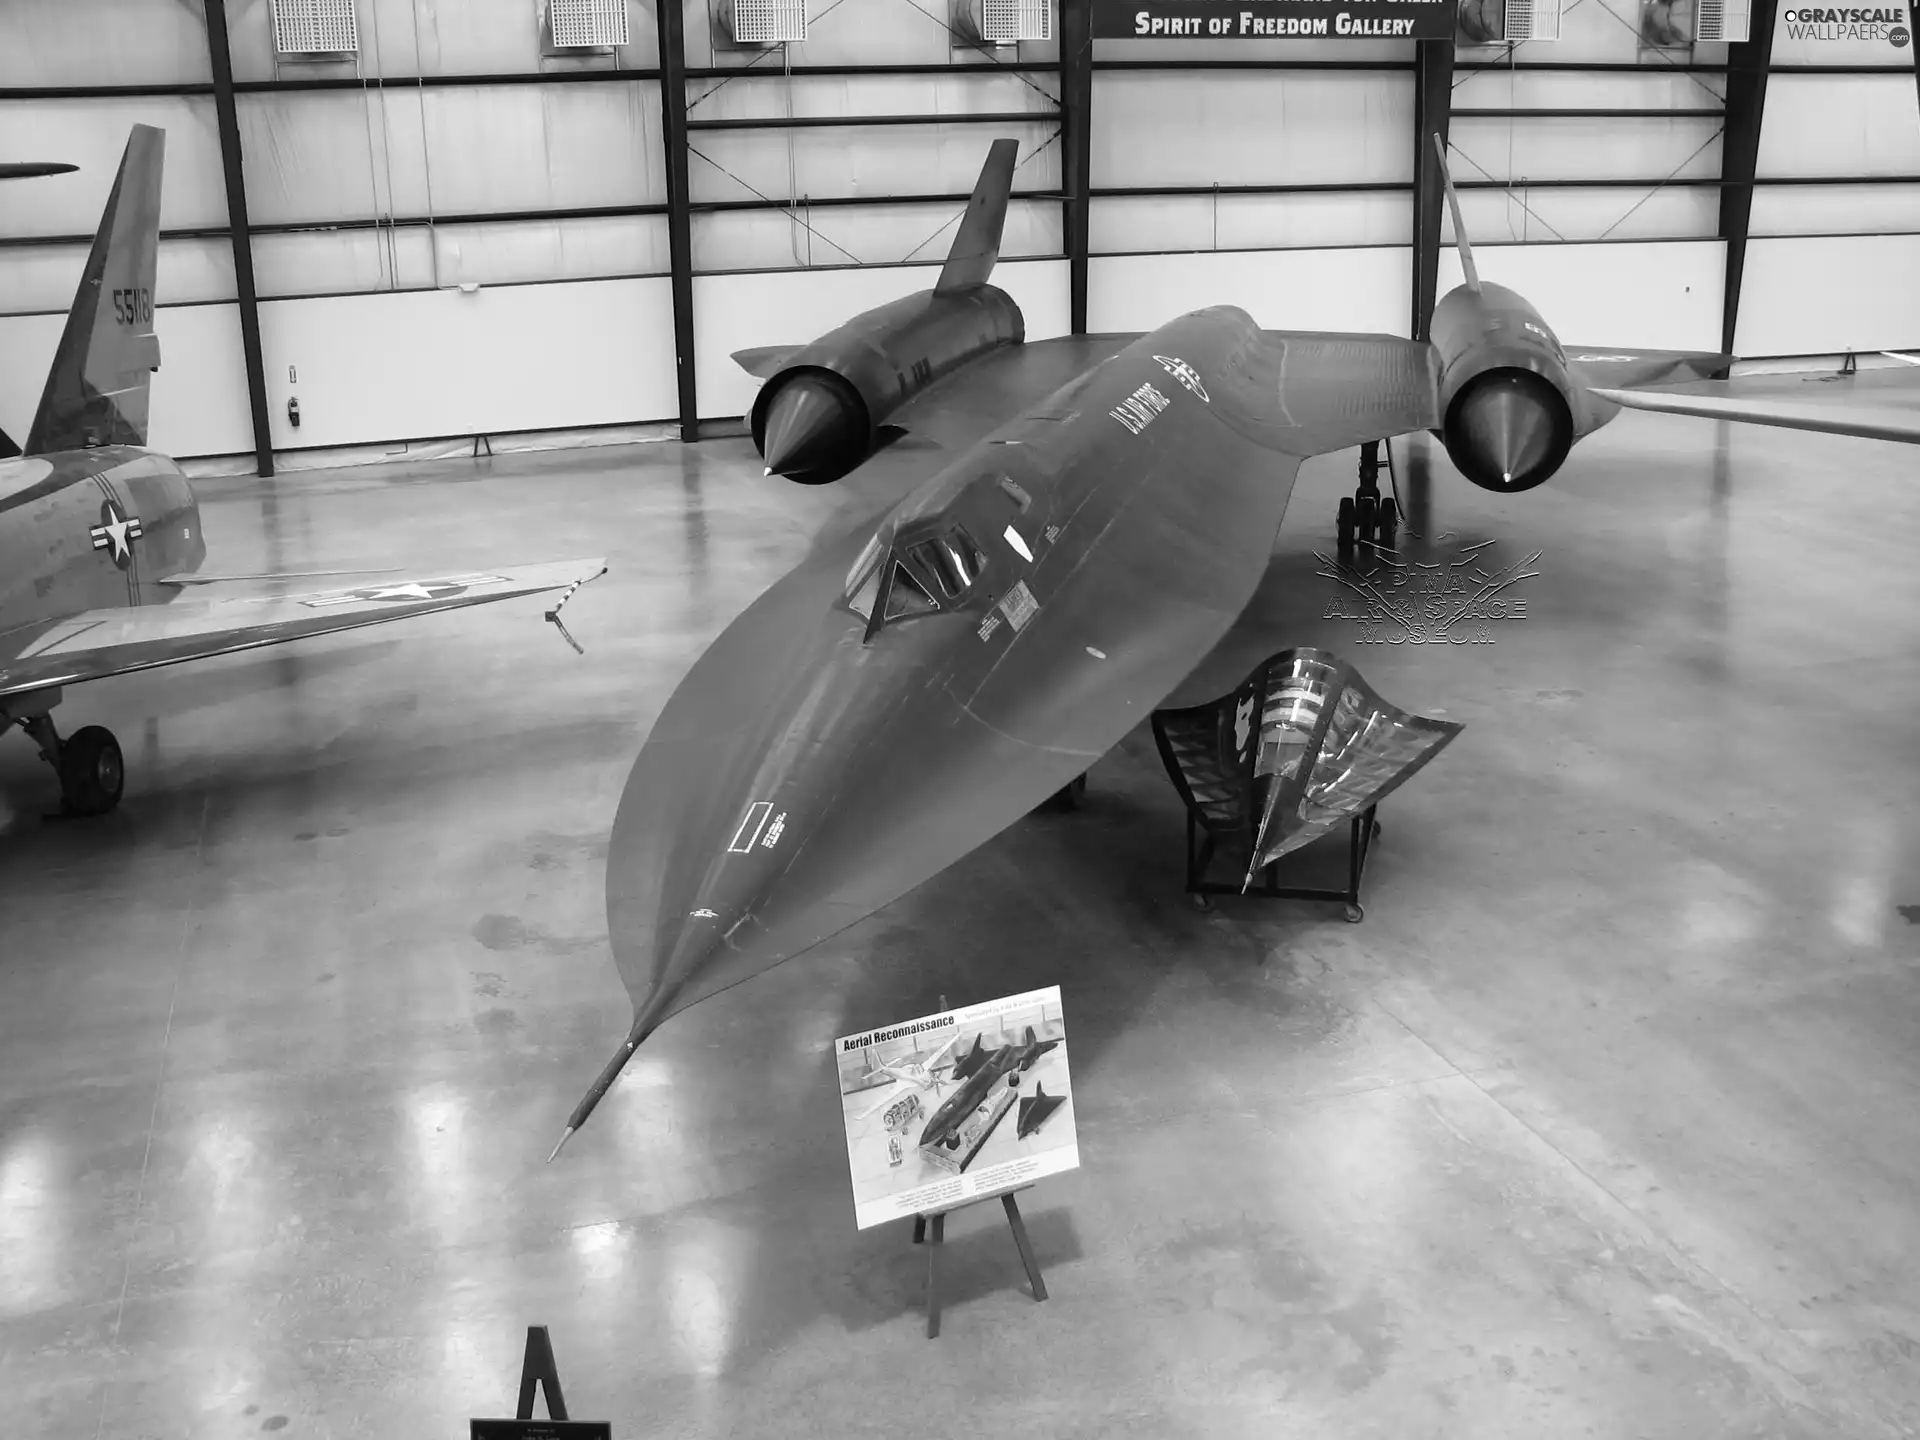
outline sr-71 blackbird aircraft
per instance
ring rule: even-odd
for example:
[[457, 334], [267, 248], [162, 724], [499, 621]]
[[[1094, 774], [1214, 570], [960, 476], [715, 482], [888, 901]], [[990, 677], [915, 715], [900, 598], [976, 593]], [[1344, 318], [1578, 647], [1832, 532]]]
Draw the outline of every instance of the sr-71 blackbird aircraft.
[[188, 586], [369, 572], [342, 571], [227, 577], [198, 574], [206, 553], [197, 505], [183, 475], [169, 458], [147, 448], [150, 373], [160, 365], [153, 309], [164, 131], [141, 124], [133, 128], [22, 455], [0, 461], [0, 733], [18, 723], [56, 768], [67, 813], [99, 814], [118, 804], [124, 779], [120, 747], [108, 729], [92, 725], [62, 739], [50, 718], [64, 685], [440, 611], [579, 585], [604, 571], [599, 558], [394, 581], [321, 593], [233, 595], [215, 600], [173, 602]]
[[935, 875], [1075, 780], [1158, 706], [1210, 700], [1241, 674], [1179, 700], [1262, 580], [1299, 466], [1308, 458], [1420, 430], [1436, 430], [1469, 481], [1495, 491], [1525, 491], [1551, 478], [1576, 442], [1618, 412], [1589, 389], [1724, 371], [1724, 356], [1568, 351], [1522, 295], [1480, 280], [1447, 182], [1465, 281], [1437, 304], [1428, 343], [1391, 336], [1269, 330], [1225, 304], [1185, 315], [1150, 333], [1025, 341], [1018, 305], [986, 280], [997, 256], [1015, 142], [996, 141], [935, 288], [868, 312], [801, 349], [742, 352], [741, 361], [766, 379], [753, 419], [768, 468], [806, 481], [844, 474], [853, 526], [835, 525], [806, 560], [752, 603], [693, 665], [653, 726], [620, 799], [608, 856], [607, 899], [612, 949], [636, 1013], [625, 1041], [573, 1112], [560, 1143], [578, 1129], [639, 1042], [668, 1016], [822, 942]]
[[986, 1098], [994, 1083], [1003, 1077], [1010, 1077], [1010, 1084], [1018, 1084], [1018, 1074], [1030, 1070], [1041, 1056], [1058, 1045], [1058, 1041], [1038, 1041], [1034, 1027], [1028, 1026], [1023, 1041], [984, 1051], [977, 1035], [973, 1049], [966, 1059], [964, 1076], [957, 1065], [955, 1075], [963, 1084], [932, 1114], [917, 1143], [922, 1146], [944, 1143], [957, 1149], [959, 1124]]

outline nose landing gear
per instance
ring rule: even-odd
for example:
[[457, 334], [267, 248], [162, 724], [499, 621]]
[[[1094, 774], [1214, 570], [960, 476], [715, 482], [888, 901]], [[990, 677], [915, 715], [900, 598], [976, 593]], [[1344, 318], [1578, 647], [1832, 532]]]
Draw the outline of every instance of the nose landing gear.
[[[1395, 544], [1400, 517], [1396, 499], [1382, 495], [1378, 484], [1381, 442], [1375, 441], [1361, 445], [1358, 484], [1354, 495], [1342, 498], [1337, 509], [1336, 526], [1338, 549], [1343, 557], [1350, 555], [1358, 544], [1390, 550]], [[1391, 470], [1391, 451], [1387, 466]]]

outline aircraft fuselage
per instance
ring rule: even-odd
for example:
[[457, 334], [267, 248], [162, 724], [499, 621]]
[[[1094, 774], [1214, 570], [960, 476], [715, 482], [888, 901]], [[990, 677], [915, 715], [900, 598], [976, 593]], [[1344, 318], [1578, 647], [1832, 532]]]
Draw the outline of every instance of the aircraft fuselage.
[[179, 592], [156, 582], [162, 577], [198, 569], [206, 552], [197, 505], [184, 477], [171, 459], [151, 450], [125, 445], [0, 460], [0, 634], [89, 610], [166, 602]]
[[[616, 958], [646, 1025], [831, 935], [952, 863], [1103, 755], [1187, 674], [1238, 615], [1263, 574], [1296, 468], [1261, 433], [1275, 428], [1286, 357], [1237, 309], [1191, 314], [1141, 339], [967, 452], [865, 530], [827, 546], [758, 599], [697, 662], [661, 715], [621, 798], [609, 858], [609, 922]], [[949, 594], [939, 574], [951, 547], [972, 579]], [[877, 563], [882, 582], [867, 594], [862, 580]], [[889, 619], [890, 596], [915, 602]]]

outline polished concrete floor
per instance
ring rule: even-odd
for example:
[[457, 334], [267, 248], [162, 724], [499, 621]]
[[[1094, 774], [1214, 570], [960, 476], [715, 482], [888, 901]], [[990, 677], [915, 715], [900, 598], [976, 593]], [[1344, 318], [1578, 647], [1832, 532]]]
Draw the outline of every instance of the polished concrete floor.
[[[1309, 465], [1241, 641], [1253, 657], [1298, 642], [1338, 648], [1392, 701], [1466, 721], [1465, 735], [1386, 806], [1363, 925], [1327, 906], [1231, 901], [1198, 915], [1180, 895], [1181, 812], [1144, 732], [1099, 764], [1079, 814], [1036, 817], [818, 952], [674, 1019], [554, 1165], [542, 1163], [570, 1107], [622, 1035], [627, 1007], [605, 944], [602, 860], [620, 785], [650, 721], [703, 643], [801, 553], [830, 496], [765, 481], [738, 440], [205, 483], [210, 566], [466, 565], [608, 553], [614, 570], [573, 602], [574, 656], [524, 601], [77, 689], [62, 719], [115, 727], [131, 768], [126, 803], [104, 822], [41, 823], [51, 779], [23, 739], [0, 745], [0, 1384], [29, 1437], [454, 1436], [470, 1415], [511, 1413], [526, 1325], [550, 1325], [573, 1415], [612, 1420], [617, 1436], [1488, 1437], [1896, 1436], [1920, 1434], [1920, 500], [1902, 448], [1632, 414], [1585, 445], [1548, 489], [1508, 499], [1468, 490], [1442, 463], [1417, 522], [1438, 557], [1489, 538], [1505, 564], [1537, 554], [1525, 613], [1463, 643], [1397, 644], [1329, 611], [1339, 587], [1316, 572], [1351, 456]], [[1025, 1197], [1050, 1300], [1033, 1304], [996, 1206], [952, 1219], [945, 1334], [923, 1338], [921, 1261], [902, 1226], [855, 1231], [828, 1040], [859, 1027], [1052, 982], [1065, 989], [1083, 1169]]]

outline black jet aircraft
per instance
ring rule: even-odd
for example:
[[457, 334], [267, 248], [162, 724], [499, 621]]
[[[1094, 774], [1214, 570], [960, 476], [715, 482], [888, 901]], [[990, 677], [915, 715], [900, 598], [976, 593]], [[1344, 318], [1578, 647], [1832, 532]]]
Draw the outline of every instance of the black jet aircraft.
[[140, 124], [132, 130], [22, 454], [0, 461], [0, 733], [19, 724], [58, 774], [66, 812], [98, 815], [116, 806], [125, 781], [120, 747], [108, 729], [90, 725], [63, 739], [50, 717], [66, 686], [88, 680], [549, 590], [576, 588], [605, 569], [601, 559], [486, 569], [466, 574], [403, 578], [315, 593], [227, 593], [211, 600], [179, 599], [190, 587], [370, 572], [308, 572], [224, 577], [199, 572], [207, 554], [197, 504], [177, 464], [146, 446], [151, 373], [160, 363], [154, 308], [164, 131]]
[[[943, 1143], [957, 1149], [959, 1126], [987, 1097], [994, 1084], [1004, 1077], [1017, 1087], [1019, 1074], [1031, 1069], [1040, 1056], [1057, 1045], [1058, 1041], [1038, 1041], [1034, 1027], [1028, 1026], [1022, 1042], [1012, 1043], [983, 1052], [980, 1038], [976, 1037], [974, 1048], [968, 1057], [970, 1067], [960, 1086], [931, 1116], [918, 1141], [922, 1147]], [[954, 1076], [960, 1078], [958, 1066]]]
[[[768, 411], [793, 384], [836, 397], [830, 440], [810, 441], [804, 466], [766, 441], [768, 467], [812, 479], [864, 459], [842, 479], [854, 525], [835, 525], [807, 559], [752, 603], [694, 664], [662, 711], [629, 776], [610, 840], [606, 889], [612, 950], [636, 1011], [628, 1037], [572, 1114], [561, 1143], [579, 1127], [642, 1038], [673, 1013], [806, 950], [915, 888], [1067, 786], [1192, 678], [1260, 585], [1299, 466], [1308, 458], [1421, 430], [1436, 430], [1470, 483], [1501, 492], [1527, 491], [1552, 477], [1576, 442], [1618, 412], [1590, 390], [1723, 369], [1724, 357], [1567, 349], [1522, 295], [1479, 278], [1447, 184], [1466, 281], [1437, 305], [1429, 342], [1379, 335], [1269, 330], [1229, 304], [1185, 314], [1150, 333], [1025, 341], [1012, 300], [984, 285], [1004, 215], [1011, 151], [998, 143], [935, 290], [868, 312], [806, 348], [768, 361]], [[913, 439], [886, 445], [882, 422]]]

